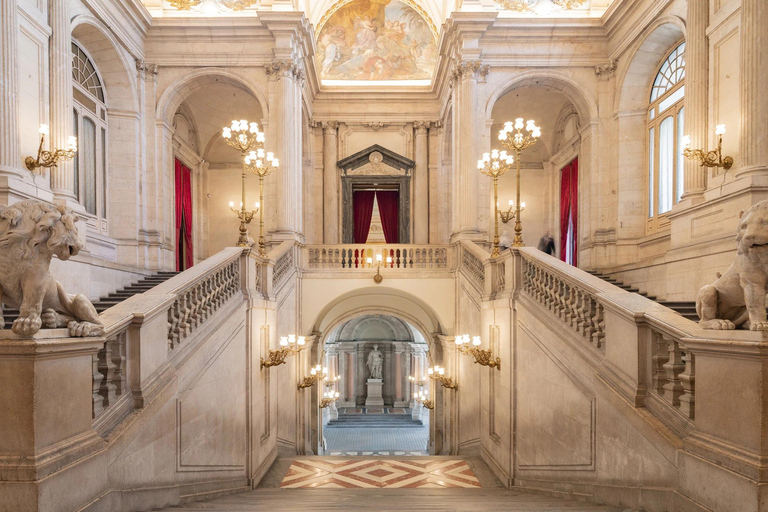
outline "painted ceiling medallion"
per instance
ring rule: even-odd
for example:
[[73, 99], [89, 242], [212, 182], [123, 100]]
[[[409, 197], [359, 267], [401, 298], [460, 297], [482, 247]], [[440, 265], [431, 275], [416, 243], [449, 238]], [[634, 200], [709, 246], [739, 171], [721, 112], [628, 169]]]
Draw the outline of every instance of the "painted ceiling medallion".
[[169, 2], [171, 6], [181, 11], [189, 10], [202, 4], [203, 0], [170, 0]]
[[223, 7], [229, 9], [233, 11], [241, 11], [256, 4], [258, 0], [217, 0], [218, 4]]
[[574, 9], [581, 7], [585, 0], [552, 0], [553, 4], [565, 10], [569, 10]]
[[494, 0], [506, 10], [520, 12], [532, 12], [538, 0]]

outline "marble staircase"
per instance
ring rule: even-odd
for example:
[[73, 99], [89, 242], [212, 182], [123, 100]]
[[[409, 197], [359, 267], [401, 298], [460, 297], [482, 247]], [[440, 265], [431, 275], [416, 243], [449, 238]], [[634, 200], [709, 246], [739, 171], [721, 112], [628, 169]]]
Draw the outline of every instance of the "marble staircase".
[[[99, 314], [133, 296], [150, 290], [178, 274], [178, 272], [162, 271], [151, 275], [113, 293], [101, 298], [93, 303], [96, 309]], [[18, 309], [3, 308], [3, 315], [6, 326], [10, 326], [17, 317], [19, 313]]]
[[687, 319], [695, 322], [699, 322], [699, 317], [696, 311], [695, 301], [670, 301], [658, 300], [655, 296], [651, 296], [630, 285], [628, 285], [604, 274], [592, 271], [588, 271], [588, 273], [620, 288], [630, 292], [635, 293], [654, 301], [666, 307], [675, 311]]
[[330, 420], [328, 424], [325, 428], [411, 428], [423, 426], [423, 421], [412, 419], [410, 409], [406, 409], [405, 413], [400, 414], [384, 413], [380, 414], [374, 413], [362, 413], [358, 414], [350, 413], [346, 413], [343, 409], [339, 411], [338, 419]]

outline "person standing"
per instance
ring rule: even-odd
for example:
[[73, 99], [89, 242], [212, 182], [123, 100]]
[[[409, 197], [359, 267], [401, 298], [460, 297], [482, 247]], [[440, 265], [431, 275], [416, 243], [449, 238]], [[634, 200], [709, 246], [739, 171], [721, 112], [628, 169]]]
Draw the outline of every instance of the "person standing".
[[548, 255], [555, 256], [555, 247], [554, 240], [549, 231], [547, 231], [544, 235], [540, 240], [538, 245], [538, 249], [548, 254]]

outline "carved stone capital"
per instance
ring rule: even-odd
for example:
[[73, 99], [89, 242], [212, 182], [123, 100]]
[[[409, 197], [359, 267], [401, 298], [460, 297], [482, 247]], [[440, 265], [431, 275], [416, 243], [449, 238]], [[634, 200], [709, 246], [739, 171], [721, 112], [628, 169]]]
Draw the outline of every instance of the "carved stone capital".
[[145, 60], [141, 59], [136, 59], [135, 63], [136, 63], [137, 74], [140, 79], [147, 80], [156, 80], [158, 73], [158, 68], [157, 64], [148, 64]]
[[302, 82], [307, 78], [304, 71], [300, 64], [293, 60], [289, 59], [287, 60], [273, 60], [272, 63], [265, 66], [266, 73], [267, 75], [276, 79], [283, 78], [290, 78]]
[[463, 79], [466, 78], [471, 78], [480, 81], [484, 81], [490, 71], [490, 65], [485, 65], [479, 60], [473, 61], [457, 61], [452, 71], [449, 75], [448, 80], [449, 86], [453, 87]]
[[611, 79], [615, 74], [617, 67], [618, 63], [618, 59], [615, 59], [610, 62], [606, 64], [602, 65], [595, 66], [595, 73], [599, 80], [606, 81]]
[[428, 131], [432, 124], [432, 121], [415, 121], [413, 124], [416, 135], [427, 135]]
[[339, 122], [337, 121], [326, 121], [321, 123], [322, 125], [323, 130], [328, 134], [334, 134], [335, 136], [336, 131], [339, 127]]

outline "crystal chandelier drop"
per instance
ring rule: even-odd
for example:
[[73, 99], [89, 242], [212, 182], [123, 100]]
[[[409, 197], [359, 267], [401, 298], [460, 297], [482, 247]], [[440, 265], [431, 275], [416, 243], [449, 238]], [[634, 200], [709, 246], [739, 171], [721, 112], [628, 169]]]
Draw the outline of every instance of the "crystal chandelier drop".
[[552, 0], [553, 4], [565, 10], [569, 10], [574, 9], [581, 7], [585, 0]]
[[518, 12], [532, 12], [538, 0], [494, 0], [502, 7], [507, 10]]

